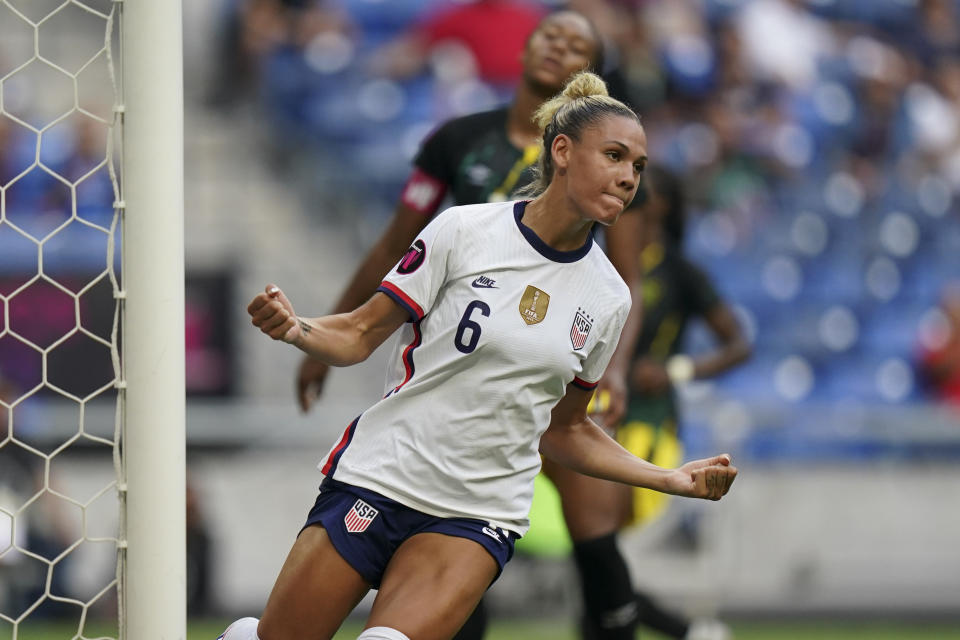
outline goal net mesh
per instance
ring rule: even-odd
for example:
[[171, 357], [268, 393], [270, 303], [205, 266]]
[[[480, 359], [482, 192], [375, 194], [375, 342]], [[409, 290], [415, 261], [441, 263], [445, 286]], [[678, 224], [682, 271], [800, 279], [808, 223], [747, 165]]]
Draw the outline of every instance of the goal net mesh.
[[123, 472], [120, 449], [123, 389], [118, 338], [123, 296], [118, 262], [123, 200], [117, 171], [121, 122], [119, 71], [115, 58], [119, 40], [119, 5], [109, 0], [0, 0], [0, 640], [31, 638], [52, 621], [69, 632], [68, 638], [115, 638], [120, 636], [120, 580], [123, 549]]

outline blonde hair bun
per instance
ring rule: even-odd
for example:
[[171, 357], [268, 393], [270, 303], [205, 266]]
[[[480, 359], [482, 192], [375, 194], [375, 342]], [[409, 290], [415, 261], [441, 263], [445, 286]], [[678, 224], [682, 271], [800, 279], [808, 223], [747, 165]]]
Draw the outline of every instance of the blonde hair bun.
[[609, 96], [607, 87], [604, 81], [597, 75], [591, 72], [583, 71], [572, 76], [565, 86], [562, 95], [571, 101], [580, 98], [595, 96]]
[[540, 129], [544, 130], [559, 110], [568, 104], [580, 99], [598, 96], [607, 97], [609, 94], [605, 82], [596, 74], [586, 71], [581, 71], [572, 76], [564, 87], [563, 91], [541, 105], [535, 113], [533, 119]]

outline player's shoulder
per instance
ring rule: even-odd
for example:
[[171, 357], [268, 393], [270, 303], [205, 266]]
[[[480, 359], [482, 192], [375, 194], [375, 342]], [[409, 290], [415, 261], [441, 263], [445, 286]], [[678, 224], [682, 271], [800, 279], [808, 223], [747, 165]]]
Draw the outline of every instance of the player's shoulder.
[[512, 214], [514, 202], [492, 202], [460, 205], [452, 206], [438, 214], [437, 218], [444, 217], [448, 222], [453, 221], [462, 226], [485, 226], [496, 220], [503, 220]]
[[447, 124], [453, 127], [469, 130], [473, 127], [484, 124], [505, 124], [507, 119], [507, 107], [499, 107], [497, 108], [465, 115], [449, 120]]
[[487, 130], [497, 128], [502, 128], [506, 127], [507, 111], [506, 106], [495, 109], [466, 115], [451, 119], [440, 125], [432, 137], [437, 138], [447, 138], [474, 137]]
[[478, 249], [488, 243], [491, 237], [503, 238], [506, 233], [505, 221], [510, 219], [509, 209], [511, 203], [484, 203], [452, 206], [438, 213], [430, 223], [427, 235], [431, 238], [427, 242], [446, 247], [462, 259], [476, 254]]

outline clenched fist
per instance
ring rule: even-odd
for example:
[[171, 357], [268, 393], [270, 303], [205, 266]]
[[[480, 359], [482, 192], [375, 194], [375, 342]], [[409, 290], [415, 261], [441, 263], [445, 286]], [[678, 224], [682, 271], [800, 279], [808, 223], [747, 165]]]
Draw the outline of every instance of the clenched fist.
[[292, 344], [297, 344], [302, 337], [304, 330], [303, 324], [297, 316], [291, 304], [284, 294], [277, 286], [270, 284], [265, 288], [265, 292], [256, 295], [246, 309], [252, 318], [252, 324], [274, 340], [280, 340]]
[[667, 492], [677, 495], [714, 500], [718, 500], [726, 494], [737, 475], [738, 471], [731, 463], [730, 455], [723, 454], [712, 458], [692, 461], [676, 469], [668, 484]]

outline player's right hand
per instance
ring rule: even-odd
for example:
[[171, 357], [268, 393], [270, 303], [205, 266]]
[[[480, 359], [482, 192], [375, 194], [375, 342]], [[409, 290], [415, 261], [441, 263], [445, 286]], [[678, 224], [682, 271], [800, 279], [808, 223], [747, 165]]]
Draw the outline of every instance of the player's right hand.
[[669, 483], [668, 493], [689, 497], [717, 500], [721, 499], [729, 490], [738, 473], [737, 468], [732, 465], [729, 454], [723, 454], [712, 458], [691, 461], [676, 469]]
[[298, 342], [302, 336], [301, 324], [290, 302], [279, 288], [272, 284], [268, 284], [264, 292], [256, 295], [246, 308], [252, 319], [252, 324], [274, 340], [280, 340], [293, 344]]
[[297, 397], [301, 411], [305, 413], [309, 411], [314, 401], [321, 395], [327, 374], [329, 370], [329, 366], [309, 356], [305, 356], [301, 362], [297, 376]]

